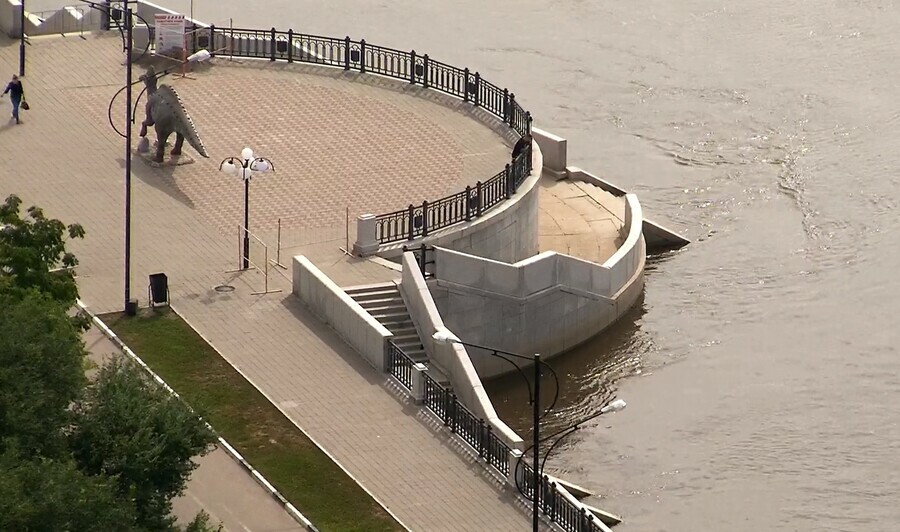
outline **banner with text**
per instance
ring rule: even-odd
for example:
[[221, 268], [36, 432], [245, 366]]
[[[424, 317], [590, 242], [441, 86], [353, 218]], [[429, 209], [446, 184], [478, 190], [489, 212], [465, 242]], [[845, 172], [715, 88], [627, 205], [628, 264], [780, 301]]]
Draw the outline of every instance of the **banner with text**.
[[180, 57], [184, 50], [185, 38], [185, 17], [181, 14], [155, 14], [155, 48], [157, 54]]

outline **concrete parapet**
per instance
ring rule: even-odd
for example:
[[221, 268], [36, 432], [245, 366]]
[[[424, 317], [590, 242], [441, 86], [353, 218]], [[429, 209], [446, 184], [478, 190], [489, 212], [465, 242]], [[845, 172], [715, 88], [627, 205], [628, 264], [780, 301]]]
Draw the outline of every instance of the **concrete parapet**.
[[23, 8], [22, 0], [0, 0], [0, 30], [11, 38], [19, 38], [21, 35], [20, 21], [21, 11]]
[[378, 251], [379, 245], [377, 238], [376, 227], [377, 221], [375, 215], [369, 214], [365, 214], [357, 216], [357, 238], [353, 245], [353, 254], [360, 256], [367, 256], [375, 254]]
[[[433, 341], [432, 335], [439, 329], [445, 326], [425, 280], [412, 252], [405, 252], [402, 258], [402, 278], [399, 288], [409, 313], [418, 332], [430, 362], [435, 363], [443, 373], [447, 375], [459, 400], [476, 415], [490, 425], [494, 433], [512, 449], [523, 449], [523, 440], [499, 418], [465, 347], [458, 344], [444, 344]], [[415, 397], [415, 380], [413, 380], [413, 396]]]
[[549, 175], [558, 180], [566, 179], [567, 175], [567, 140], [548, 132], [536, 128], [532, 128], [532, 136], [539, 146], [543, 154], [543, 171], [545, 175]]
[[[651, 250], [660, 250], [680, 248], [690, 243], [689, 239], [662, 225], [644, 218], [642, 225], [647, 248]], [[593, 185], [615, 196], [623, 196], [628, 193], [622, 188], [608, 181], [574, 166], [570, 166], [566, 168], [570, 180], [583, 182]]]
[[[467, 342], [493, 346], [513, 352], [539, 352], [548, 357], [566, 351], [596, 335], [626, 312], [636, 300], [643, 285], [643, 272], [646, 250], [642, 229], [642, 211], [636, 196], [629, 193], [626, 197], [626, 239], [615, 254], [602, 265], [555, 252], [545, 252], [525, 260], [510, 264], [443, 248], [435, 248], [435, 281], [432, 292], [436, 304], [449, 328]], [[504, 361], [476, 355], [472, 360], [482, 379], [509, 372], [510, 368]]]
[[[533, 143], [532, 157], [533, 171], [520, 186], [517, 192], [509, 199], [501, 203], [486, 214], [469, 222], [460, 223], [432, 233], [427, 237], [383, 245], [378, 249], [378, 255], [387, 258], [397, 258], [402, 255], [404, 246], [414, 247], [420, 245], [439, 246], [500, 261], [513, 262], [535, 255], [538, 251], [539, 184], [543, 162], [541, 150], [537, 144]], [[357, 241], [362, 242], [358, 235]]]
[[293, 257], [292, 270], [292, 291], [318, 316], [329, 325], [373, 366], [380, 372], [384, 372], [387, 366], [386, 357], [387, 341], [393, 336], [391, 332], [375, 319], [303, 255]]

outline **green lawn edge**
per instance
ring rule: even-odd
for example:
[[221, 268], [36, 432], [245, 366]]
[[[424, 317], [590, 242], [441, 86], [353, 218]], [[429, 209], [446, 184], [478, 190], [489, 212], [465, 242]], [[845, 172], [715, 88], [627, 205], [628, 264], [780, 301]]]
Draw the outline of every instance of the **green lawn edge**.
[[277, 489], [321, 531], [395, 531], [404, 529], [380, 505], [307, 437], [175, 312], [167, 309], [140, 312], [135, 318], [116, 312], [99, 316], [116, 335], [174, 390]]

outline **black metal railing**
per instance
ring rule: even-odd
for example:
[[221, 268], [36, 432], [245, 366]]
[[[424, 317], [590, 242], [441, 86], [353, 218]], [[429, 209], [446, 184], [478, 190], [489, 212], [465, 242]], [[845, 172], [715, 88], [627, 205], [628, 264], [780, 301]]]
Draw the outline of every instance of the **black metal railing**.
[[460, 223], [470, 221], [481, 216], [513, 195], [531, 172], [531, 145], [527, 144], [516, 158], [501, 171], [485, 182], [478, 181], [474, 186], [467, 186], [465, 190], [432, 202], [424, 201], [419, 205], [410, 204], [407, 208], [390, 213], [380, 215], [376, 217], [376, 239], [382, 244], [428, 236], [432, 232]]
[[387, 372], [394, 377], [408, 390], [412, 390], [412, 377], [411, 379], [412, 368], [415, 363], [406, 353], [392, 341], [388, 341], [388, 363]]
[[[236, 28], [211, 27], [195, 29], [191, 40], [193, 51], [206, 47], [212, 54], [318, 64], [376, 74], [417, 84], [461, 99], [487, 111], [504, 122], [522, 138], [530, 138], [532, 123], [531, 115], [518, 104], [514, 94], [484, 80], [478, 72], [473, 73], [467, 68], [462, 69], [432, 59], [427, 55], [369, 44], [363, 39], [337, 38], [296, 33], [292, 30], [285, 31]], [[483, 183], [479, 182], [463, 191], [434, 201], [428, 201], [376, 217], [376, 239], [382, 244], [424, 237], [431, 232], [477, 218], [513, 195], [531, 172], [531, 142], [501, 171]]]
[[509, 474], [509, 460], [511, 448], [494, 433], [492, 427], [482, 419], [477, 417], [460, 402], [450, 389], [444, 387], [425, 373], [424, 398], [424, 405], [441, 420], [452, 432], [456, 434], [465, 442], [490, 466], [505, 477]]
[[[584, 506], [573, 503], [571, 499], [564, 497], [556, 482], [551, 481], [545, 474], [540, 481], [540, 511], [562, 529], [568, 532], [604, 532], [597, 520]], [[522, 494], [530, 500], [534, 497], [534, 483], [533, 468], [523, 459], [517, 462], [516, 483]]]

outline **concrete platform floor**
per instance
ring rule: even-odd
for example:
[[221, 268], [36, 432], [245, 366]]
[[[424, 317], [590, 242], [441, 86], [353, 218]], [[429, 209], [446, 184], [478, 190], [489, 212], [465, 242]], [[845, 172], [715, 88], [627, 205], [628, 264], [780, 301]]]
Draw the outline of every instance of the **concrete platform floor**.
[[541, 251], [554, 251], [601, 264], [611, 257], [624, 242], [619, 230], [624, 226], [625, 200], [587, 183], [568, 180], [559, 181], [545, 177], [540, 182], [539, 246]]

